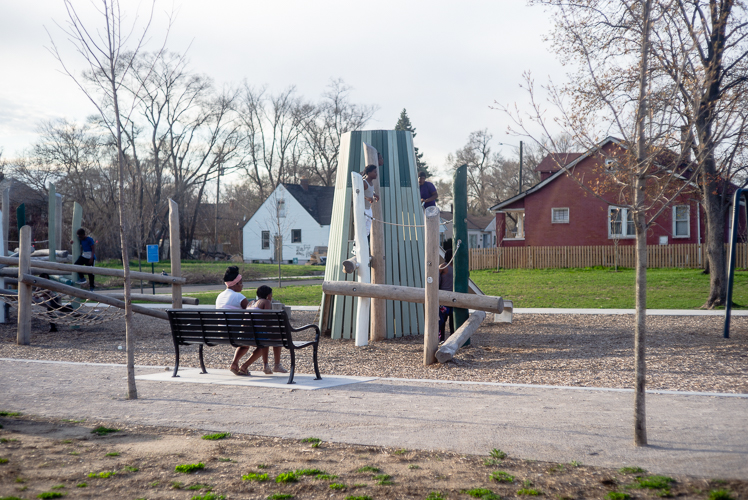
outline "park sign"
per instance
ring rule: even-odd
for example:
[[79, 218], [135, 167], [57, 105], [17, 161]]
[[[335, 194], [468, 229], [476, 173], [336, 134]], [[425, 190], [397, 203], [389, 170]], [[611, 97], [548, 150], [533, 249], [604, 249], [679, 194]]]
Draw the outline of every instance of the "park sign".
[[147, 263], [159, 263], [159, 250], [158, 245], [154, 244], [152, 245], [146, 245], [147, 253]]

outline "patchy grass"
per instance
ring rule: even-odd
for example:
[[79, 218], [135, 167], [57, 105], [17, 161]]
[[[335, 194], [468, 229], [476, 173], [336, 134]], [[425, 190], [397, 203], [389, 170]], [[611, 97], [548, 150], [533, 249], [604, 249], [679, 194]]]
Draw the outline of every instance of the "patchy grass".
[[225, 500], [225, 496], [221, 495], [218, 495], [214, 493], [209, 492], [203, 495], [196, 495], [192, 497], [191, 496], [191, 500]]
[[658, 475], [655, 475], [637, 479], [638, 485], [639, 488], [652, 489], [657, 489], [661, 490], [665, 489], [669, 489], [670, 485], [676, 481], [670, 477]]
[[356, 472], [361, 473], [376, 473], [380, 472], [380, 469], [376, 467], [367, 465], [368, 466], [363, 466], [356, 470]]
[[646, 473], [646, 470], [640, 467], [633, 466], [635, 467], [624, 467], [618, 470], [619, 473], [627, 475], [632, 474], [641, 474]]
[[230, 458], [218, 458], [218, 461], [221, 462], [232, 462], [234, 461]]
[[283, 473], [279, 474], [276, 478], [276, 483], [290, 483], [297, 482], [298, 480], [298, 476], [296, 473], [292, 472], [286, 472], [288, 473]]
[[330, 489], [337, 490], [342, 490], [347, 488], [347, 485], [340, 483], [331, 483], [329, 486]]
[[124, 471], [131, 472], [137, 472], [140, 470], [136, 467], [130, 466], [128, 465], [123, 468]]
[[304, 443], [309, 443], [312, 448], [318, 448], [321, 442], [320, 438], [313, 437], [303, 438], [302, 441]]
[[290, 494], [282, 493], [275, 493], [268, 496], [266, 500], [289, 500], [294, 498], [294, 495]]
[[325, 480], [330, 481], [335, 479], [339, 477], [337, 475], [327, 474], [317, 474], [314, 479], [321, 480]]
[[5, 417], [13, 417], [22, 416], [22, 413], [18, 412], [4, 411], [0, 411], [0, 416]]
[[231, 434], [227, 432], [222, 432], [224, 433], [217, 433], [204, 435], [203, 434], [202, 439], [207, 440], [219, 440], [227, 438], [231, 436]]
[[473, 497], [483, 500], [501, 500], [501, 497], [490, 490], [485, 488], [474, 488], [474, 489], [462, 491], [466, 494]]
[[409, 464], [408, 467], [408, 469], [413, 470], [420, 469], [420, 466], [416, 464]]
[[113, 433], [120, 432], [120, 429], [110, 428], [105, 427], [103, 426], [99, 426], [91, 431], [92, 434], [95, 434], [101, 436], [105, 436]]
[[96, 473], [96, 472], [89, 473], [88, 476], [90, 478], [109, 478], [115, 475], [117, 471], [104, 471]]
[[734, 500], [730, 491], [725, 489], [719, 489], [717, 490], [711, 490], [708, 496], [708, 500]]
[[44, 499], [50, 499], [61, 498], [65, 496], [65, 493], [59, 492], [44, 492], [37, 495], [37, 498]]
[[445, 500], [446, 496], [440, 492], [435, 491], [431, 491], [426, 497], [425, 500]]
[[517, 491], [517, 495], [524, 496], [539, 496], [543, 493], [536, 489], [528, 488], [523, 488]]
[[498, 482], [503, 482], [512, 483], [516, 477], [504, 471], [498, 471], [498, 470], [491, 473], [490, 478], [491, 479]]
[[269, 479], [269, 475], [266, 473], [262, 474], [252, 473], [248, 473], [250, 474], [242, 475], [242, 481], [262, 482], [266, 481]]
[[402, 455], [407, 453], [409, 451], [406, 449], [399, 449], [395, 451], [392, 453], [395, 455]]
[[345, 497], [345, 500], [372, 500], [372, 497], [364, 495], [362, 496], [349, 496]]
[[209, 492], [213, 489], [210, 485], [202, 484], [198, 484], [200, 483], [192, 485], [191, 485], [185, 488], [187, 490], [195, 491], [200, 490], [205, 490]]
[[197, 472], [197, 471], [205, 468], [204, 463], [200, 462], [196, 464], [183, 464], [175, 466], [175, 471], [186, 474], [191, 474]]
[[76, 484], [76, 487], [79, 488], [85, 488], [89, 485], [87, 483], [83, 482]]
[[605, 499], [610, 500], [630, 500], [631, 496], [629, 494], [620, 492], [609, 492], [605, 497]]
[[296, 474], [300, 476], [313, 476], [322, 475], [326, 474], [326, 472], [322, 470], [318, 469], [299, 469], [295, 471], [295, 475]]
[[105, 453], [105, 457], [116, 457], [120, 456], [120, 453], [118, 452], [110, 452], [106, 454]]
[[5, 464], [9, 462], [9, 459], [7, 458], [0, 458], [0, 464]]
[[377, 484], [382, 485], [392, 485], [393, 483], [391, 480], [391, 476], [387, 474], [379, 474], [373, 476], [373, 480], [377, 481]]

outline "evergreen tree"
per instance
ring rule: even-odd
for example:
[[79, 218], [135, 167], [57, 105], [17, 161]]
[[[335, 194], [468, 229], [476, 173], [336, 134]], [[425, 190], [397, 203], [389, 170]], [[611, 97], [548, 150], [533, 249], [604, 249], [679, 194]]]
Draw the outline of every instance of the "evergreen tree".
[[[416, 129], [413, 128], [405, 108], [404, 108], [401, 113], [394, 130], [401, 130], [410, 131], [414, 139], [416, 136]], [[417, 169], [419, 173], [423, 171], [430, 177], [431, 175], [428, 169], [428, 165], [422, 160], [423, 155], [414, 144], [414, 149]]]

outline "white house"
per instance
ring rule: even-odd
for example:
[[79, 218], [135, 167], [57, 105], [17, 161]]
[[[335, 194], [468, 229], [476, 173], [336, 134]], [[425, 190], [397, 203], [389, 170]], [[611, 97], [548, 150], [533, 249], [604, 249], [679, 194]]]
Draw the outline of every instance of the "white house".
[[[467, 215], [468, 241], [469, 248], [490, 248], [496, 246], [496, 221], [494, 216], [483, 216]], [[453, 214], [450, 212], [444, 211], [440, 213], [440, 243], [442, 244], [453, 236], [452, 220]]]
[[307, 180], [302, 180], [302, 184], [280, 184], [243, 227], [243, 261], [248, 262], [256, 261], [263, 262], [277, 262], [278, 257], [283, 262], [292, 263], [296, 258], [300, 265], [308, 261], [315, 247], [328, 245], [331, 218], [334, 193], [334, 187], [316, 186], [309, 185]]

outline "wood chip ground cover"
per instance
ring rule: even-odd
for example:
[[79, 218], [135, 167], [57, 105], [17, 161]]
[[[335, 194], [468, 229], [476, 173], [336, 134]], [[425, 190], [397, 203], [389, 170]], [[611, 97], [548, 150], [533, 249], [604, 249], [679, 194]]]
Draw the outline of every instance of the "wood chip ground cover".
[[[66, 498], [189, 499], [212, 492], [228, 499], [264, 499], [274, 494], [289, 494], [298, 499], [315, 498], [345, 499], [351, 495], [376, 499], [425, 499], [433, 491], [449, 499], [473, 499], [466, 491], [486, 489], [503, 498], [518, 498], [521, 490], [537, 490], [545, 498], [603, 498], [611, 492], [625, 492], [633, 498], [657, 498], [663, 491], [638, 488], [637, 475], [609, 469], [567, 464], [517, 460], [509, 456], [497, 466], [484, 466], [485, 457], [428, 451], [410, 451], [395, 453], [399, 449], [324, 443], [317, 449], [299, 440], [238, 435], [219, 441], [202, 441], [200, 432], [178, 429], [117, 424], [121, 432], [102, 437], [90, 433], [91, 429], [100, 423], [112, 426], [113, 422], [88, 422], [84, 425], [25, 416], [0, 418], [2, 436], [13, 440], [0, 445], [0, 454], [9, 461], [0, 466], [0, 497], [36, 498], [43, 492], [62, 491]], [[748, 496], [748, 482], [673, 476], [674, 483], [669, 483], [669, 495], [680, 498], [707, 498], [711, 490], [727, 490], [736, 499]], [[174, 472], [177, 464], [205, 463], [205, 468], [189, 475]], [[278, 484], [275, 479], [278, 475], [297, 470], [298, 482]], [[271, 480], [260, 482], [242, 480], [242, 475], [267, 472]], [[495, 482], [490, 477], [498, 469], [515, 478], [512, 482]], [[378, 474], [390, 475], [391, 485], [379, 485], [373, 477]], [[320, 479], [315, 475], [306, 475], [301, 472], [313, 469], [326, 472], [330, 477]], [[117, 472], [105, 478], [89, 478], [90, 472], [111, 471]], [[111, 448], [121, 451], [118, 457], [105, 457]], [[330, 489], [332, 483], [346, 486], [342, 489]]]

